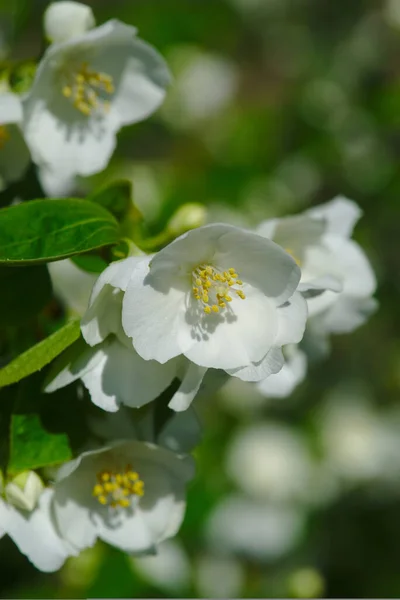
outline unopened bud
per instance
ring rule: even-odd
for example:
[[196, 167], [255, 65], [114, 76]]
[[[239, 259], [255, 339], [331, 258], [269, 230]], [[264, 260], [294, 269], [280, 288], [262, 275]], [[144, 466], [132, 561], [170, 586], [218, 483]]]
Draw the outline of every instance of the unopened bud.
[[325, 585], [324, 580], [320, 573], [316, 570], [312, 568], [301, 568], [292, 573], [289, 579], [289, 586], [291, 595], [296, 598], [321, 598], [323, 597]]
[[167, 226], [167, 230], [174, 235], [179, 235], [187, 231], [201, 226], [205, 224], [207, 215], [207, 210], [202, 204], [196, 203], [187, 203], [180, 207], [170, 219]]
[[40, 477], [33, 471], [26, 471], [19, 474], [6, 484], [5, 489], [5, 496], [7, 501], [14, 506], [25, 511], [32, 511], [36, 506], [39, 498], [44, 488], [44, 485]]
[[95, 26], [95, 19], [92, 10], [89, 6], [70, 0], [54, 2], [49, 5], [44, 14], [44, 29], [46, 38], [51, 42], [56, 43], [63, 42], [80, 35], [84, 33]]

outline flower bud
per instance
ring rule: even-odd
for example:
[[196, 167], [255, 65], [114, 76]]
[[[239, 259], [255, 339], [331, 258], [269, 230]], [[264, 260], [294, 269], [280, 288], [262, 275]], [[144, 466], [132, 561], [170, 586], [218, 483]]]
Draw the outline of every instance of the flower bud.
[[19, 474], [6, 484], [5, 489], [5, 497], [8, 502], [18, 508], [27, 511], [33, 511], [44, 488], [44, 485], [40, 477], [33, 471], [26, 471]]
[[46, 38], [51, 42], [56, 43], [63, 42], [80, 35], [84, 33], [95, 26], [95, 19], [91, 8], [81, 3], [70, 0], [63, 0], [58, 2], [54, 2], [50, 4], [44, 14], [44, 29]]
[[207, 212], [205, 207], [198, 203], [187, 203], [180, 207], [171, 218], [168, 223], [167, 228], [168, 232], [176, 236], [180, 235], [189, 230], [197, 228], [205, 224], [206, 220]]

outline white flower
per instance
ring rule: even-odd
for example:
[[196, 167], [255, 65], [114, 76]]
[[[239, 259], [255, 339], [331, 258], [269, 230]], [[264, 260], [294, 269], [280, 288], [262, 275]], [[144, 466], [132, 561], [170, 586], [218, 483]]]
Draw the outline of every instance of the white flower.
[[12, 539], [19, 549], [32, 563], [38, 569], [45, 572], [50, 572], [58, 570], [69, 556], [76, 555], [77, 551], [68, 544], [59, 534], [53, 520], [52, 507], [53, 489], [46, 488], [39, 497], [37, 506], [32, 510], [22, 510], [16, 507], [0, 498], [0, 528]]
[[294, 260], [274, 243], [254, 233], [223, 224], [216, 224], [198, 228], [183, 235], [153, 256], [139, 258], [135, 264], [124, 261], [126, 275], [129, 280], [123, 299], [122, 324], [126, 334], [131, 338], [135, 349], [145, 360], [155, 360], [163, 364], [175, 357], [182, 355], [201, 367], [219, 368], [246, 380], [259, 380], [279, 370], [283, 365], [282, 345], [299, 341], [303, 334], [306, 317], [306, 303], [296, 289], [300, 276], [300, 271]]
[[361, 215], [361, 211], [355, 203], [343, 197], [337, 197], [329, 203], [307, 211], [301, 215], [266, 221], [259, 226], [258, 232], [273, 240], [280, 245], [290, 254], [294, 256], [302, 271], [300, 289], [306, 294], [310, 317], [319, 316], [317, 329], [323, 327], [324, 331], [338, 333], [351, 331], [363, 322], [375, 307], [375, 302], [371, 297], [375, 290], [376, 284], [375, 277], [367, 258], [357, 243], [350, 239], [355, 224]]
[[79, 36], [95, 26], [95, 19], [91, 7], [71, 0], [63, 0], [56, 2], [52, 2], [47, 8], [44, 14], [44, 29], [46, 38], [53, 43], [63, 42], [74, 37]]
[[168, 540], [159, 545], [156, 555], [152, 555], [132, 558], [132, 564], [135, 570], [147, 581], [152, 585], [162, 589], [170, 593], [174, 596], [177, 594], [182, 595], [182, 591], [188, 590], [190, 585], [191, 573], [191, 567], [189, 559], [182, 545], [175, 540]]
[[107, 164], [116, 144], [116, 132], [123, 126], [143, 120], [156, 110], [163, 101], [170, 78], [167, 66], [161, 56], [150, 46], [136, 37], [136, 29], [116, 20], [112, 20], [81, 35], [49, 47], [38, 67], [35, 79], [29, 93], [24, 102], [24, 133], [34, 161], [42, 169], [42, 176], [49, 186], [58, 184], [58, 178], [64, 183], [76, 175], [90, 175], [103, 169]]
[[28, 166], [30, 161], [30, 155], [22, 134], [20, 127], [22, 119], [22, 106], [20, 98], [16, 95], [10, 92], [0, 93], [0, 189], [8, 183], [14, 182], [22, 177]]
[[193, 475], [193, 462], [190, 457], [178, 455], [152, 444], [136, 441], [124, 442], [85, 453], [60, 468], [55, 486], [52, 508], [58, 531], [77, 550], [92, 546], [98, 538], [127, 552], [134, 553], [152, 552], [159, 543], [175, 535], [183, 519], [185, 508], [185, 484]]
[[190, 404], [199, 388], [206, 370], [192, 363], [182, 356], [162, 364], [154, 360], [144, 360], [134, 349], [121, 327], [121, 307], [123, 294], [126, 288], [131, 271], [141, 261], [140, 256], [113, 263], [100, 275], [93, 289], [88, 309], [82, 320], [82, 333], [87, 343], [94, 347], [81, 346], [74, 355], [67, 355], [67, 360], [60, 363], [55, 372], [48, 376], [46, 392], [52, 392], [80, 378], [90, 393], [93, 403], [107, 411], [117, 411], [121, 405], [138, 408], [158, 397], [172, 382], [176, 377], [181, 383], [168, 404], [175, 411], [185, 410]]
[[253, 501], [243, 495], [232, 495], [227, 497], [212, 511], [206, 526], [206, 537], [210, 544], [218, 551], [248, 556], [249, 558], [263, 561], [277, 559], [288, 553], [299, 540], [301, 536], [304, 523], [304, 513], [298, 509], [288, 506], [271, 504], [264, 501]]
[[226, 464], [227, 473], [243, 491], [259, 500], [271, 500], [275, 502], [300, 501], [307, 500], [310, 493], [310, 485], [313, 474], [313, 461], [304, 439], [289, 427], [278, 423], [269, 422], [251, 425], [241, 430], [235, 435], [227, 451]]
[[285, 363], [279, 372], [271, 375], [265, 379], [257, 383], [257, 389], [265, 396], [273, 398], [287, 397], [292, 393], [299, 383], [303, 381], [306, 375], [307, 369], [307, 357], [298, 344], [291, 344], [284, 347], [283, 351]]

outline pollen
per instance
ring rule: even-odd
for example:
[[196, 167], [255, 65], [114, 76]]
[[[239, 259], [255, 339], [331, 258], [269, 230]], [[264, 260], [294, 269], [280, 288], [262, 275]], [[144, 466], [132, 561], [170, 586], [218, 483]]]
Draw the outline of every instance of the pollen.
[[7, 141], [8, 141], [10, 136], [7, 127], [3, 125], [1, 125], [0, 128], [0, 151], [4, 146]]
[[195, 299], [201, 302], [203, 309], [206, 314], [218, 313], [227, 307], [227, 303], [232, 302], [234, 296], [244, 300], [246, 297], [242, 289], [243, 281], [239, 279], [239, 275], [233, 267], [226, 270], [222, 270], [214, 266], [207, 264], [202, 264], [192, 270], [192, 292]]
[[109, 470], [103, 471], [97, 474], [97, 483], [93, 486], [92, 495], [96, 498], [100, 504], [106, 506], [128, 508], [131, 504], [133, 498], [143, 496], [144, 494], [144, 483], [140, 478], [138, 473], [132, 470], [129, 464], [123, 472], [117, 472]]
[[63, 83], [61, 91], [64, 97], [71, 101], [72, 105], [81, 113], [86, 116], [90, 116], [95, 111], [108, 112], [110, 108], [109, 97], [114, 93], [115, 89], [113, 79], [110, 75], [90, 69], [87, 62], [81, 64], [79, 68], [67, 74], [63, 73]]

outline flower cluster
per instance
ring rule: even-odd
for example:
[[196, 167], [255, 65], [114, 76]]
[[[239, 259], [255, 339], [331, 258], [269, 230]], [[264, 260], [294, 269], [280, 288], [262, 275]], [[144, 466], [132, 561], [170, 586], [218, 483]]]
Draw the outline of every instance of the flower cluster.
[[[266, 396], [287, 396], [305, 376], [308, 362], [329, 348], [329, 334], [350, 332], [364, 322], [377, 305], [372, 297], [377, 283], [367, 257], [350, 235], [361, 211], [353, 201], [340, 197], [299, 215], [265, 221], [250, 229], [217, 222], [201, 224], [186, 214], [183, 228], [177, 218], [171, 221], [166, 236], [150, 248], [131, 235], [129, 249], [121, 260], [107, 253], [108, 264], [97, 278], [91, 273], [87, 280], [95, 283], [80, 323], [81, 337], [56, 359], [45, 377], [44, 390], [48, 394], [74, 384], [84, 402], [89, 396], [93, 404], [87, 409], [89, 434], [70, 460], [38, 468], [10, 471], [0, 483], [0, 535], [7, 534], [39, 570], [52, 571], [100, 539], [131, 554], [153, 554], [160, 543], [176, 534], [184, 518], [186, 485], [194, 475], [194, 463], [190, 453], [199, 440], [199, 426], [192, 403], [199, 394], [205, 396], [231, 377], [253, 384]], [[51, 42], [38, 65], [31, 85], [23, 97], [8, 91], [0, 95], [0, 175], [6, 184], [22, 177], [30, 158], [36, 164], [42, 187], [48, 195], [64, 195], [74, 188], [76, 176], [89, 176], [106, 168], [115, 147], [118, 129], [149, 117], [162, 103], [171, 75], [161, 55], [137, 37], [135, 27], [113, 20], [97, 27], [90, 8], [70, 1], [51, 4], [45, 13], [45, 37]]]

